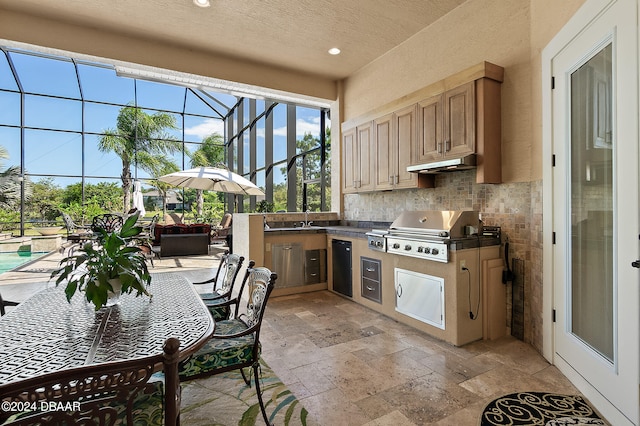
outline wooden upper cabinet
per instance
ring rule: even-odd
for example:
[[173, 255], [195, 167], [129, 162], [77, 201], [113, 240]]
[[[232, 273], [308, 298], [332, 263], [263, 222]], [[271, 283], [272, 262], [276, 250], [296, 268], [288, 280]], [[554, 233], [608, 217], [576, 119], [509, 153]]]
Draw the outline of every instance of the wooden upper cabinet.
[[380, 190], [389, 189], [393, 189], [395, 177], [395, 170], [393, 157], [395, 157], [396, 145], [393, 140], [393, 114], [388, 114], [379, 118], [374, 121], [375, 166], [374, 164], [375, 176], [375, 187]]
[[417, 156], [416, 163], [421, 163], [441, 160], [454, 157], [458, 157], [475, 152], [475, 91], [474, 82], [471, 82], [424, 100], [418, 103], [420, 119], [420, 136], [418, 140]]
[[474, 153], [475, 151], [475, 82], [471, 82], [450, 90], [444, 93], [444, 120], [443, 124], [444, 130], [444, 157], [458, 157]]
[[416, 154], [416, 159], [413, 164], [421, 164], [463, 157], [470, 154], [476, 154], [476, 183], [498, 183], [502, 182], [501, 169], [501, 75], [499, 80], [492, 78], [480, 78], [418, 102], [419, 127]]
[[439, 94], [418, 103], [418, 110], [420, 122], [419, 127], [419, 135], [417, 143], [416, 156], [416, 162], [421, 163], [440, 160], [443, 154], [443, 120], [444, 116], [443, 109], [443, 95]]
[[429, 177], [407, 172], [407, 167], [414, 163], [416, 159], [415, 151], [417, 144], [417, 106], [415, 104], [374, 120], [374, 143], [376, 152], [375, 157], [375, 190], [382, 190], [408, 188], [429, 187], [431, 181]]
[[344, 130], [342, 137], [343, 145], [342, 143], [343, 187], [345, 193], [373, 190], [374, 186], [373, 171], [371, 167], [373, 163], [373, 156], [374, 150], [372, 144], [373, 122], [367, 122], [355, 128]]
[[[435, 186], [434, 173], [407, 173], [407, 167], [464, 157], [475, 153], [476, 183], [501, 183], [501, 87], [504, 71], [502, 67], [486, 62], [477, 65], [417, 91], [347, 124], [348, 130], [343, 130], [343, 188], [345, 192], [353, 192], [407, 188], [426, 188]], [[607, 129], [599, 129], [601, 133], [606, 135]]]
[[356, 163], [354, 154], [356, 149], [356, 128], [354, 128], [342, 131], [342, 160], [343, 192], [347, 193], [350, 192], [356, 192], [356, 188], [355, 167]]
[[358, 155], [359, 163], [356, 170], [359, 172], [359, 178], [357, 181], [357, 187], [359, 191], [363, 191], [372, 190], [374, 187], [374, 173], [372, 169], [374, 151], [372, 142], [373, 134], [373, 122], [369, 122], [364, 125], [357, 127], [357, 141]]
[[395, 150], [396, 156], [394, 160], [394, 164], [396, 168], [394, 188], [418, 188], [433, 187], [433, 181], [430, 177], [406, 171], [408, 167], [416, 162], [416, 151], [418, 132], [418, 126], [417, 105], [410, 106], [395, 112], [393, 116], [394, 132], [394, 136], [397, 143]]

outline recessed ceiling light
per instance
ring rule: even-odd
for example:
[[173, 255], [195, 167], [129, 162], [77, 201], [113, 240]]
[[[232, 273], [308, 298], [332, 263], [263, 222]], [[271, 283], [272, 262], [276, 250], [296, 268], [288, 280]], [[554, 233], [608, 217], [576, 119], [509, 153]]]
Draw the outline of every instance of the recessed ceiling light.
[[209, 7], [210, 5], [210, 4], [209, 0], [193, 0], [193, 1], [196, 6], [203, 7]]
[[332, 55], [337, 55], [341, 53], [341, 50], [339, 48], [335, 47], [328, 50], [328, 53]]

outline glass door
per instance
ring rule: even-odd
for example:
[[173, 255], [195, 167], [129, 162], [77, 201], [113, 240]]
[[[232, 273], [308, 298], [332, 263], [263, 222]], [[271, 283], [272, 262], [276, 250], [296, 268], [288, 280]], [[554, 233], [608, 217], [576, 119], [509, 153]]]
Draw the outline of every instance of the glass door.
[[619, 0], [612, 3], [553, 56], [551, 66], [555, 86], [552, 91], [552, 148], [556, 165], [552, 168], [553, 194], [553, 224], [555, 239], [553, 254], [554, 362], [590, 400], [599, 402], [598, 408], [616, 424], [638, 424], [639, 291], [638, 271], [630, 265], [640, 254], [639, 236], [640, 232], [639, 209], [638, 93], [636, 4], [626, 0]]

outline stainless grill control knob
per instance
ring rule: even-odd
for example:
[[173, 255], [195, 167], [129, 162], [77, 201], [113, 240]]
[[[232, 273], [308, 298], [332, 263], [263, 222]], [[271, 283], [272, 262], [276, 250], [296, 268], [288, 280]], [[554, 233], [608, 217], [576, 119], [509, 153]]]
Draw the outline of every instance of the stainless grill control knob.
[[381, 241], [377, 241], [376, 244], [377, 247], [382, 247], [382, 245], [383, 245]]
[[437, 248], [433, 248], [431, 251], [431, 254], [436, 255], [440, 252], [439, 251]]
[[430, 254], [431, 252], [431, 248], [427, 247], [426, 247], [424, 251], [426, 254]]
[[396, 249], [400, 248], [400, 244], [398, 243], [394, 243], [393, 246], [394, 249]]
[[422, 253], [424, 249], [422, 246], [420, 246], [417, 248], [417, 252], [419, 253]]
[[410, 251], [411, 249], [411, 245], [407, 244], [407, 246], [406, 244], [404, 248], [406, 251]]

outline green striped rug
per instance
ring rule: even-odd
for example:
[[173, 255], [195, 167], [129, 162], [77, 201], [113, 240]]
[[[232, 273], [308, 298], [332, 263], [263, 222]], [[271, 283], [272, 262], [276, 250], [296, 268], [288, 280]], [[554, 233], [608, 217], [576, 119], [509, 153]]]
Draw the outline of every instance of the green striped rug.
[[[221, 374], [182, 383], [181, 426], [213, 426], [217, 425], [232, 426], [239, 426], [260, 425], [264, 424], [257, 397], [253, 380], [250, 388], [246, 385], [238, 371]], [[263, 397], [270, 420], [274, 425], [304, 426], [313, 424], [307, 421], [308, 412], [265, 362], [261, 359], [262, 373], [261, 388], [263, 392]], [[245, 369], [246, 375], [253, 372], [249, 369]]]

